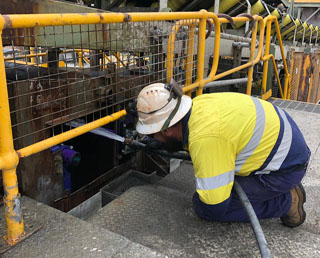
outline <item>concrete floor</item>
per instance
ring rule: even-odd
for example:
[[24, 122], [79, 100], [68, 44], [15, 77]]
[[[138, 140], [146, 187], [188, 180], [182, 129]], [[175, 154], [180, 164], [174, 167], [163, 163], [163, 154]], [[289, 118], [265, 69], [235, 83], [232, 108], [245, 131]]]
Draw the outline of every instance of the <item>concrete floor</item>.
[[[4, 254], [2, 257], [167, 257], [260, 257], [259, 252], [250, 224], [244, 223], [212, 223], [199, 219], [194, 213], [192, 209], [191, 197], [194, 191], [193, 169], [191, 162], [184, 162], [178, 169], [156, 184], [131, 188], [118, 198], [101, 209], [86, 221], [73, 217], [24, 197], [22, 199], [24, 217], [27, 224], [36, 226], [40, 224], [44, 227], [37, 233]], [[303, 181], [307, 195], [307, 201], [305, 207], [307, 214], [306, 222], [298, 228], [290, 229], [282, 226], [279, 219], [266, 220], [260, 221], [271, 250], [273, 257], [320, 257], [320, 195], [320, 106], [310, 105], [301, 107], [302, 111], [295, 109], [297, 105], [287, 102], [277, 101], [276, 105], [283, 106], [294, 119], [301, 129], [312, 152], [311, 162], [308, 173]], [[0, 227], [0, 233], [4, 235], [5, 226], [2, 213]]]

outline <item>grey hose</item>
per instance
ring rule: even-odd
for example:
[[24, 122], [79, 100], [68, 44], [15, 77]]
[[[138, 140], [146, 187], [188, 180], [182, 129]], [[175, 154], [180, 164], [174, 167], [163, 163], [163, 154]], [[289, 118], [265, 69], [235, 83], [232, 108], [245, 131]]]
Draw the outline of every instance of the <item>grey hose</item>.
[[240, 185], [236, 180], [234, 183], [234, 188], [239, 197], [240, 201], [246, 212], [248, 216], [254, 232], [259, 248], [261, 255], [262, 258], [267, 258], [271, 257], [271, 254], [259, 221], [247, 196], [244, 191]]

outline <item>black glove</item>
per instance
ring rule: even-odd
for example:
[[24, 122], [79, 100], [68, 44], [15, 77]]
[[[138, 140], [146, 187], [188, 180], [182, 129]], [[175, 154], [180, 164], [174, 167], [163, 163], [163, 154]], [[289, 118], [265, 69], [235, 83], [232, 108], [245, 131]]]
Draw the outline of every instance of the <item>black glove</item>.
[[164, 149], [164, 143], [163, 143], [160, 141], [150, 137], [146, 136], [144, 137], [139, 141], [142, 143], [146, 145], [146, 149], [153, 150], [157, 150]]
[[137, 113], [137, 109], [136, 107], [137, 103], [135, 99], [133, 102], [129, 102], [126, 107], [127, 116], [128, 115], [134, 117], [138, 117]]

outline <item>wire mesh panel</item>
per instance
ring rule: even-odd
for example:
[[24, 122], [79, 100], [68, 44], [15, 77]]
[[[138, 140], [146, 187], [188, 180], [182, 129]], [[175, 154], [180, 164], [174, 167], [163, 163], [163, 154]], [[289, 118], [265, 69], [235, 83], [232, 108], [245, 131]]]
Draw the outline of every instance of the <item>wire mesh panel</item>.
[[[7, 81], [15, 148], [19, 149], [71, 129], [67, 122], [74, 120], [84, 123], [94, 121], [119, 110], [125, 108], [126, 104], [137, 96], [142, 87], [157, 82], [166, 82], [168, 39], [178, 21], [155, 21], [153, 22], [143, 22], [54, 26], [39, 27], [22, 29], [4, 29], [3, 34], [3, 40]], [[172, 77], [181, 84], [185, 85], [187, 77], [189, 84], [195, 81], [196, 73], [197, 37], [192, 26], [180, 26], [176, 33], [173, 51], [173, 72]]]

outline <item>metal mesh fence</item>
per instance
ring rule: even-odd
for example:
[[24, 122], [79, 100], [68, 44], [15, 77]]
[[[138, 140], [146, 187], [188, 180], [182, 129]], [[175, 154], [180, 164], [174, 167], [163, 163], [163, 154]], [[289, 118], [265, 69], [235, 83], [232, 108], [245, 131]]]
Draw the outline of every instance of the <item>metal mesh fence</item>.
[[[168, 41], [170, 33], [177, 21], [157, 21], [149, 22], [55, 26], [40, 27], [21, 29], [4, 29], [3, 34], [3, 41], [7, 82], [15, 148], [19, 149], [48, 138], [71, 129], [67, 122], [75, 120], [81, 123], [87, 123], [101, 118], [124, 108], [128, 102], [135, 98], [142, 87], [157, 82], [166, 82], [166, 73]], [[183, 85], [186, 81], [186, 67], [192, 67], [191, 84], [195, 79], [196, 75], [197, 37], [195, 33], [195, 44], [188, 44], [189, 38], [190, 26], [182, 26], [176, 35], [173, 59], [173, 78]], [[193, 51], [188, 51], [188, 47], [193, 47]], [[187, 57], [192, 52], [192, 58]]]

